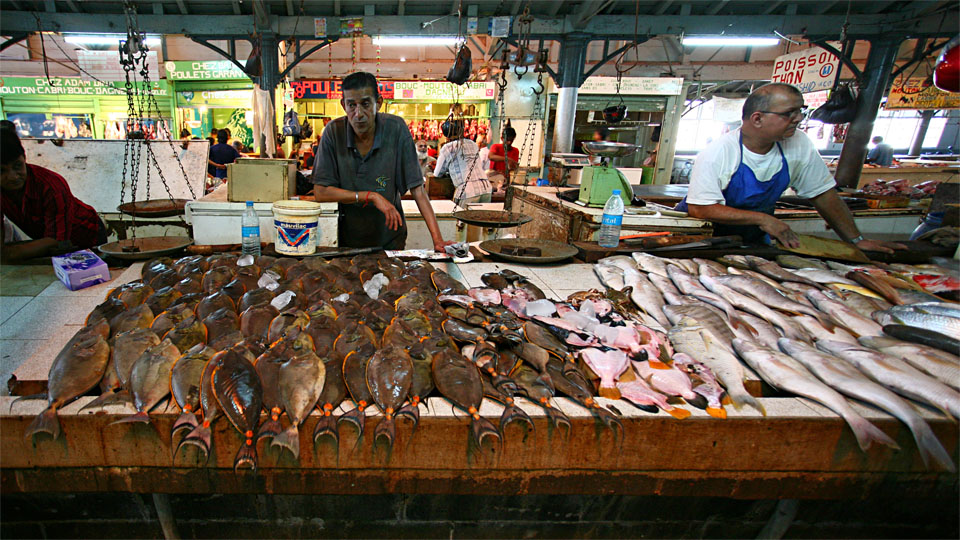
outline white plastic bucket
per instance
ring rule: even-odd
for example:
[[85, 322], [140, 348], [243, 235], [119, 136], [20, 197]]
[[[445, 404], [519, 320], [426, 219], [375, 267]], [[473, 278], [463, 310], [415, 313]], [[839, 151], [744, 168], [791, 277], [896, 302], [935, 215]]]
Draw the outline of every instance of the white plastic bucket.
[[275, 250], [279, 253], [285, 255], [298, 256], [315, 254], [318, 236], [318, 222], [321, 211], [321, 205], [317, 202], [293, 200], [282, 200], [274, 203], [272, 207], [276, 232]]

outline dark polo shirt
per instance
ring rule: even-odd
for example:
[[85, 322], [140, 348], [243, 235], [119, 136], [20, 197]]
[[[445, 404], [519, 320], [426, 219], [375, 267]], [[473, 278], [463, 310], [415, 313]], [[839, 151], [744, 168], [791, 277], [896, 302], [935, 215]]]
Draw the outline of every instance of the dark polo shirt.
[[[336, 118], [326, 126], [321, 137], [311, 179], [314, 184], [341, 188], [352, 191], [375, 191], [393, 203], [402, 216], [401, 196], [424, 183], [413, 139], [403, 119], [394, 115], [379, 112], [376, 116], [376, 129], [372, 149], [363, 157], [357, 149], [353, 130], [345, 117]], [[360, 204], [340, 204], [339, 245], [343, 247], [384, 247], [388, 249], [403, 249], [406, 237], [406, 219], [399, 231], [391, 231], [386, 227], [385, 216], [371, 204], [364, 207]]]

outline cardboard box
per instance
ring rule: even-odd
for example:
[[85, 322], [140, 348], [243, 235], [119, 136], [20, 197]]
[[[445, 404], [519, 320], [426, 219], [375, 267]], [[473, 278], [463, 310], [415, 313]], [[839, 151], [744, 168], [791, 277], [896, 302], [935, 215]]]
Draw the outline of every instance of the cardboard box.
[[242, 158], [227, 166], [228, 176], [228, 201], [235, 202], [243, 202], [248, 201], [269, 203], [289, 199], [296, 194], [296, 183], [297, 161], [284, 159]]
[[107, 264], [91, 251], [83, 250], [61, 256], [53, 257], [52, 261], [56, 275], [67, 288], [73, 291], [111, 280], [110, 272]]

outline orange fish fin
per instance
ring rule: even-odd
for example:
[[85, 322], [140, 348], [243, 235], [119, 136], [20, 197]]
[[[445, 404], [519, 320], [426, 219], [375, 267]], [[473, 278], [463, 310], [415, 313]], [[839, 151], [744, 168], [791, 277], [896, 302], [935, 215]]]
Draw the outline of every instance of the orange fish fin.
[[665, 370], [669, 370], [672, 368], [665, 363], [658, 360], [648, 360], [649, 367], [653, 369]]
[[681, 420], [687, 418], [691, 415], [690, 411], [680, 408], [674, 408], [665, 412], [667, 412], [676, 419]]
[[619, 389], [615, 387], [609, 388], [601, 386], [599, 389], [599, 393], [600, 397], [602, 397], [614, 400], [619, 400], [621, 397], [621, 393]]
[[727, 419], [727, 413], [725, 409], [721, 407], [719, 408], [711, 407], [707, 407], [706, 412], [712, 417], [722, 419]]
[[733, 405], [733, 401], [732, 400], [728, 395], [724, 395], [722, 399], [721, 400], [721, 404], [724, 405]]

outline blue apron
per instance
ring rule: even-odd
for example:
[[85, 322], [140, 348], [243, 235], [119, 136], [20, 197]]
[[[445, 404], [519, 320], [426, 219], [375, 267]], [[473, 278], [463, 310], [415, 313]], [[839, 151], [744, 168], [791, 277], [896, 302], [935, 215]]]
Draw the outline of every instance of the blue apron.
[[[773, 216], [776, 202], [790, 184], [789, 166], [778, 141], [776, 144], [782, 160], [781, 168], [769, 181], [760, 182], [753, 171], [743, 163], [742, 133], [740, 139], [740, 157], [737, 169], [733, 174], [727, 187], [722, 191], [725, 201], [725, 205], [734, 208], [762, 212]], [[714, 223], [714, 236], [738, 235], [743, 238], [744, 243], [755, 244], [759, 243], [770, 244], [770, 237], [756, 225], [731, 225]], [[688, 212], [686, 197], [674, 208], [679, 211]]]

